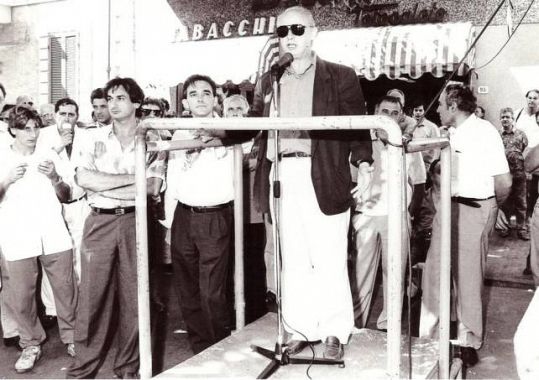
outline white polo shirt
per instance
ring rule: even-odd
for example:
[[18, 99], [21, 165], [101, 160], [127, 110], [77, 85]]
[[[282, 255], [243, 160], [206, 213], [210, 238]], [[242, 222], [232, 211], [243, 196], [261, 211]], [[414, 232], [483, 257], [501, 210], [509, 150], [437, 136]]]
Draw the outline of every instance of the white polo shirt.
[[473, 113], [461, 125], [457, 126], [450, 138], [452, 156], [451, 179], [451, 186], [452, 196], [457, 196], [481, 199], [488, 198], [495, 195], [494, 188], [494, 176], [508, 173], [509, 169], [502, 140], [499, 134], [490, 122], [477, 118]]

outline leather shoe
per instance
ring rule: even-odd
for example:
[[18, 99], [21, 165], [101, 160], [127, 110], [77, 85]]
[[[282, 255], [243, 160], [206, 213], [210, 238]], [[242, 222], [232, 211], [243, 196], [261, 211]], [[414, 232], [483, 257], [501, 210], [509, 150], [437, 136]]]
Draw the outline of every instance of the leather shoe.
[[287, 351], [289, 355], [294, 355], [299, 353], [303, 350], [309, 345], [309, 341], [297, 340], [290, 340], [287, 344]]
[[57, 318], [56, 316], [48, 315], [43, 315], [41, 318], [41, 322], [44, 329], [47, 330], [52, 328], [57, 325]]
[[22, 351], [22, 349], [19, 344], [20, 337], [18, 336], [14, 336], [16, 337], [4, 338], [3, 339], [3, 343], [5, 347], [14, 347], [18, 349], [20, 351]]
[[342, 358], [344, 354], [344, 349], [338, 338], [334, 336], [328, 336], [325, 341], [325, 347], [323, 355], [325, 359], [329, 359], [338, 360]]
[[477, 352], [473, 347], [469, 347], [461, 346], [460, 349], [460, 355], [461, 359], [466, 366], [468, 367], [472, 367], [476, 364], [477, 364], [479, 360]]

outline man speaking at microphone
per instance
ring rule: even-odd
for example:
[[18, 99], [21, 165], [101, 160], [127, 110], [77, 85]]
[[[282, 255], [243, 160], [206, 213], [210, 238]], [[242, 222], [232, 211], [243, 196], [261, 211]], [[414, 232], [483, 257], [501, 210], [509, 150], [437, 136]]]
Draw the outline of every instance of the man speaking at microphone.
[[[263, 132], [255, 179], [255, 201], [260, 212], [269, 212], [270, 184], [275, 160], [280, 159], [279, 172], [281, 187], [280, 241], [282, 256], [282, 305], [284, 325], [290, 336], [287, 345], [289, 355], [297, 354], [311, 342], [325, 341], [324, 354], [325, 358], [340, 359], [344, 353], [343, 345], [347, 342], [353, 326], [353, 309], [347, 269], [347, 235], [349, 227], [352, 185], [349, 162], [361, 167], [360, 178], [368, 176], [367, 169], [371, 160], [372, 148], [368, 131], [284, 131], [280, 132], [280, 152], [274, 152], [273, 133]], [[276, 18], [281, 61], [279, 117], [294, 117], [360, 115], [365, 113], [364, 98], [355, 72], [350, 68], [320, 59], [311, 49], [317, 30], [312, 14], [305, 7], [295, 6], [285, 10]], [[272, 87], [272, 76], [269, 71], [258, 80], [253, 103], [252, 116], [269, 116]], [[291, 64], [287, 54], [293, 57]]]

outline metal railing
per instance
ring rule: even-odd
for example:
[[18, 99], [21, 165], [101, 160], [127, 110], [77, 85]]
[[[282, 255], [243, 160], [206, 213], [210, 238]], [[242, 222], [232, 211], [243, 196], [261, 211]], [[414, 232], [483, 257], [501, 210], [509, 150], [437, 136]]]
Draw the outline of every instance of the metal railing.
[[[150, 378], [152, 374], [152, 361], [150, 327], [150, 302], [147, 223], [146, 176], [146, 152], [164, 151], [216, 146], [221, 146], [222, 142], [215, 139], [205, 144], [200, 141], [146, 141], [147, 130], [208, 129], [247, 130], [333, 130], [384, 129], [388, 136], [388, 253], [388, 318], [387, 341], [387, 375], [391, 378], [401, 378], [401, 320], [403, 283], [401, 262], [403, 227], [401, 214], [402, 206], [401, 192], [402, 186], [402, 134], [397, 124], [385, 116], [330, 116], [324, 117], [294, 118], [203, 118], [157, 119], [145, 120], [138, 127], [136, 138], [136, 218], [139, 324], [140, 378]], [[415, 151], [426, 150], [438, 147], [442, 149], [441, 160], [441, 211], [442, 223], [440, 297], [440, 339], [439, 376], [446, 379], [449, 375], [449, 341], [450, 231], [450, 158], [449, 143], [447, 138], [412, 140], [407, 147], [407, 151]], [[241, 150], [235, 147], [235, 198], [234, 202], [236, 241], [235, 249], [236, 265], [235, 284], [237, 329], [242, 328], [244, 324], [243, 273], [243, 224], [242, 173]]]

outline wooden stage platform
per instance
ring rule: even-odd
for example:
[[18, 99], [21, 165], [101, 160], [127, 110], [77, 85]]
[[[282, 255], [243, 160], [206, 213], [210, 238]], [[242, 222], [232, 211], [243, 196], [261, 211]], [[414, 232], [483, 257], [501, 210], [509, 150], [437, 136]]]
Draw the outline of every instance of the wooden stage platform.
[[[256, 345], [273, 350], [275, 343], [277, 327], [276, 314], [268, 313], [263, 317], [227, 338], [195, 356], [158, 375], [158, 379], [177, 378], [197, 379], [228, 378], [232, 379], [243, 378], [254, 379], [268, 364], [269, 360], [251, 350], [250, 345]], [[382, 332], [368, 329], [361, 329], [351, 337], [349, 344], [345, 346], [344, 369], [334, 365], [313, 365], [308, 372], [313, 379], [386, 379], [386, 334]], [[437, 378], [438, 342], [429, 340], [413, 338], [412, 343], [412, 362], [413, 366], [412, 379]], [[281, 367], [270, 377], [274, 379], [306, 378], [307, 365], [287, 365]], [[408, 378], [408, 371], [407, 338], [403, 338], [401, 377]], [[314, 347], [318, 357], [322, 357], [323, 344], [319, 344]], [[308, 347], [299, 355], [311, 357], [312, 353]]]

